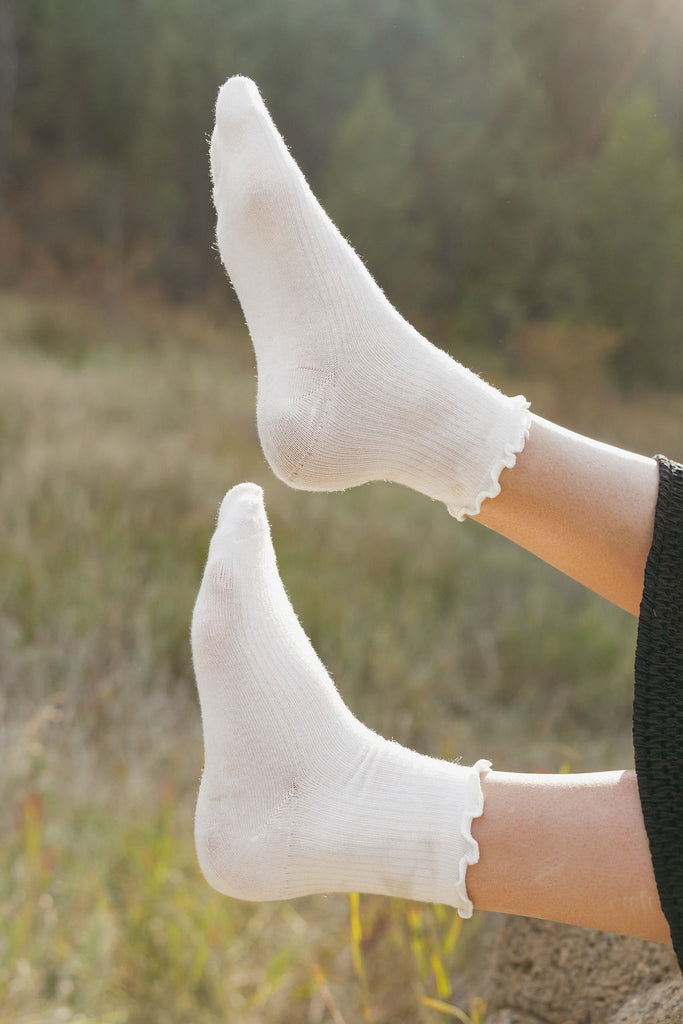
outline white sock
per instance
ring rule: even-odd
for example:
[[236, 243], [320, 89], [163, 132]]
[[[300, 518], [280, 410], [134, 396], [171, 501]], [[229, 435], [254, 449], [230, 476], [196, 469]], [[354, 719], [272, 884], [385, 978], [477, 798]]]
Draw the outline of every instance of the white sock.
[[377, 478], [399, 482], [445, 503], [456, 518], [478, 514], [483, 499], [498, 494], [501, 469], [512, 466], [529, 433], [530, 415], [524, 397], [507, 398], [421, 337], [393, 308], [364, 266], [319, 205], [273, 123], [253, 81], [238, 77], [230, 79], [219, 92], [211, 152], [219, 250], [241, 303], [254, 344], [258, 368], [258, 428], [264, 452], [275, 474], [296, 488], [319, 490], [339, 490]]
[[224, 499], [193, 616], [192, 642], [205, 742], [205, 765], [196, 808], [195, 835], [200, 866], [210, 884], [225, 895], [251, 900], [274, 900], [321, 892], [360, 891], [449, 904], [468, 917], [473, 910], [465, 885], [466, 867], [478, 860], [478, 846], [471, 834], [471, 820], [483, 812], [480, 775], [491, 766], [483, 760], [470, 768], [426, 757], [384, 739], [361, 724], [347, 708], [299, 624], [279, 578], [260, 487], [245, 482], [232, 489]]

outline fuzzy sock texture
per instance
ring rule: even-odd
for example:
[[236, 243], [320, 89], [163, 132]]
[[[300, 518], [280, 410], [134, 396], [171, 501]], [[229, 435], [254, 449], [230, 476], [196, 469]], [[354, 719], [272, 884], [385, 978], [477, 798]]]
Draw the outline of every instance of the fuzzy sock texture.
[[192, 643], [205, 743], [205, 765], [196, 807], [195, 838], [200, 865], [208, 882], [221, 893], [248, 900], [274, 900], [332, 891], [359, 891], [450, 904], [466, 917], [473, 912], [465, 884], [467, 866], [478, 861], [478, 846], [471, 834], [471, 820], [483, 813], [481, 774], [491, 766], [483, 760], [470, 768], [426, 757], [380, 737], [360, 723], [347, 708], [297, 620], [279, 577], [260, 487], [245, 482], [232, 489], [224, 499], [193, 616]]
[[478, 514], [483, 499], [498, 494], [501, 469], [514, 465], [529, 433], [530, 415], [524, 397], [507, 398], [424, 339], [398, 314], [316, 200], [273, 123], [253, 81], [236, 76], [220, 89], [210, 150], [219, 251], [241, 303], [256, 352], [258, 372], [258, 428], [263, 450], [275, 474], [294, 487], [313, 490], [338, 490], [377, 479], [396, 481], [445, 503], [456, 518]]

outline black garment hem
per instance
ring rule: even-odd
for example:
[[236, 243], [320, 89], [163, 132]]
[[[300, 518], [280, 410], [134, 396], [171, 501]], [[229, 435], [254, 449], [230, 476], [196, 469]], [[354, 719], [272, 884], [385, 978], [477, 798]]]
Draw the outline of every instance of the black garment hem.
[[633, 735], [636, 771], [641, 804], [661, 906], [668, 923], [679, 964], [683, 972], [683, 466], [658, 455], [660, 480], [652, 543], [646, 564], [643, 595], [640, 610], [635, 665], [635, 684], [633, 710]]

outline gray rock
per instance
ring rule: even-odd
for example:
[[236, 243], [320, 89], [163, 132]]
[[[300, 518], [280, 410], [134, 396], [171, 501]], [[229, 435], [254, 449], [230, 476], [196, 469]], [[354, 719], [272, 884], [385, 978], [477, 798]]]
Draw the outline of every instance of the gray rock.
[[536, 1017], [532, 1017], [526, 1014], [522, 1015], [513, 1010], [505, 1009], [492, 1013], [487, 1013], [485, 1020], [485, 1024], [544, 1024]]
[[681, 1024], [683, 1020], [683, 999], [681, 993], [681, 981], [672, 980], [655, 986], [647, 991], [629, 999], [609, 1024]]
[[673, 950], [667, 946], [581, 928], [522, 918], [511, 917], [505, 920], [497, 941], [489, 990], [489, 1011], [486, 1024], [636, 1024], [683, 1024], [683, 983]]

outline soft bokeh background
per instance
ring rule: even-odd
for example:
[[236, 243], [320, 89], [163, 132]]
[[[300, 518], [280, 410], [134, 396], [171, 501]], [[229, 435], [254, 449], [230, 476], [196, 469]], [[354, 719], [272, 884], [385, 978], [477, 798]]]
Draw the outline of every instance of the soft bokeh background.
[[0, 751], [0, 1022], [155, 1024], [311, 1022], [482, 1020], [495, 918], [479, 915], [461, 929], [452, 911], [374, 898], [337, 896], [255, 907], [220, 899], [201, 880], [192, 849], [192, 810], [203, 756], [189, 649], [189, 619], [218, 502], [226, 488], [246, 478], [264, 485], [282, 575], [301, 620], [355, 714], [380, 731], [427, 753], [468, 762], [487, 755], [498, 768], [542, 771], [629, 767], [634, 620], [472, 523], [457, 526], [442, 508], [393, 486], [375, 485], [339, 496], [289, 492], [272, 477], [259, 451], [254, 422], [255, 377], [251, 347], [213, 246], [206, 150], [215, 94], [223, 78], [237, 72], [253, 76], [314, 188], [391, 297], [429, 336], [505, 389], [526, 392], [537, 412], [616, 444], [683, 458], [683, 2], [442, 1], [272, 0], [0, 0]]

